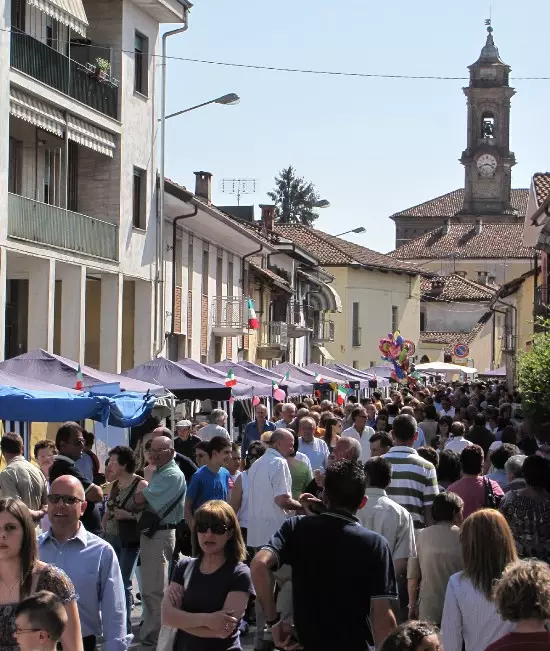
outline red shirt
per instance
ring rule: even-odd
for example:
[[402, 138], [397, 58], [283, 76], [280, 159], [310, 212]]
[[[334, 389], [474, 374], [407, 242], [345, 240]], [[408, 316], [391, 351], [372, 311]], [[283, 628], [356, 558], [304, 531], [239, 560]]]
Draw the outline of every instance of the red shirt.
[[[464, 500], [464, 519], [472, 513], [481, 508], [485, 508], [485, 489], [483, 477], [479, 476], [477, 477], [464, 477], [450, 485], [447, 490], [457, 494]], [[493, 480], [487, 480], [491, 482], [492, 488], [496, 496], [503, 496], [504, 492], [497, 482]]]
[[547, 631], [532, 633], [522, 633], [512, 632], [502, 637], [487, 647], [486, 651], [547, 651], [550, 647], [550, 632]]

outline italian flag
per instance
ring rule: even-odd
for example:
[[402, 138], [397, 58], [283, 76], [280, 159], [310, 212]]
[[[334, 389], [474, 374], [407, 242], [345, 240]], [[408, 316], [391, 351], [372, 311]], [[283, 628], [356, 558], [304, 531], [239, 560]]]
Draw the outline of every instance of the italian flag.
[[248, 327], [254, 330], [259, 329], [260, 326], [256, 314], [254, 307], [254, 303], [252, 299], [248, 297]]
[[228, 387], [232, 387], [236, 385], [237, 383], [233, 370], [233, 368], [230, 368], [227, 374], [225, 381], [225, 386]]
[[78, 390], [82, 390], [83, 388], [83, 375], [80, 364], [78, 364], [78, 368], [77, 372], [75, 389]]
[[290, 375], [288, 370], [281, 380], [281, 384], [287, 384], [290, 380]]
[[345, 399], [348, 394], [347, 390], [344, 386], [338, 385], [337, 390], [337, 403], [338, 405], [342, 405], [345, 403]]
[[316, 374], [314, 380], [315, 383], [325, 383], [326, 381], [326, 379], [320, 374]]
[[272, 380], [272, 390], [274, 391], [278, 389], [279, 389], [279, 385], [277, 381], [276, 380]]

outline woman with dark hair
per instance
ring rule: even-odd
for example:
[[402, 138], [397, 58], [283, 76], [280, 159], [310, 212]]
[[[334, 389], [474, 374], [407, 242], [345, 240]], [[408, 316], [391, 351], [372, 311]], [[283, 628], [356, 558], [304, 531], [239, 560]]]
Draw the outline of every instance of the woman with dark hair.
[[427, 445], [434, 447], [434, 440], [437, 434], [438, 426], [438, 420], [437, 411], [434, 405], [425, 405], [425, 416], [419, 425], [424, 434]]
[[65, 573], [57, 567], [38, 560], [36, 530], [28, 509], [20, 500], [6, 498], [0, 500], [0, 650], [5, 651], [17, 651], [19, 647], [14, 635], [16, 630], [15, 613], [15, 606], [24, 599], [42, 590], [46, 590], [56, 595], [62, 602], [68, 618], [67, 626], [61, 639], [64, 648], [68, 650], [83, 651], [80, 623], [73, 584]]
[[144, 508], [136, 505], [134, 501], [135, 492], [144, 490], [148, 484], [144, 479], [135, 473], [136, 462], [133, 450], [129, 447], [123, 446], [117, 446], [109, 451], [108, 460], [109, 476], [113, 480], [103, 520], [103, 525], [106, 540], [113, 546], [118, 558], [126, 594], [127, 618], [127, 629], [131, 634], [131, 621], [132, 589], [131, 578], [132, 572], [139, 550], [140, 538], [137, 526], [140, 511]]
[[446, 490], [452, 484], [460, 479], [461, 471], [459, 454], [451, 450], [442, 450], [439, 455], [438, 464], [436, 468], [438, 482], [440, 491]]
[[245, 564], [246, 548], [234, 510], [225, 501], [213, 500], [202, 505], [195, 513], [194, 546], [198, 553], [196, 559], [185, 558], [176, 565], [169, 588], [165, 594], [162, 606], [162, 624], [178, 629], [173, 651], [236, 651], [241, 649], [239, 624], [244, 614], [250, 595], [254, 594], [249, 568]]
[[450, 429], [452, 425], [453, 421], [452, 417], [448, 416], [441, 416], [438, 422], [437, 433], [438, 438], [439, 436], [439, 449], [443, 450], [448, 439], [450, 435]]
[[331, 417], [326, 420], [325, 425], [325, 429], [324, 440], [328, 447], [331, 452], [336, 442], [340, 437], [343, 428], [342, 421], [340, 418]]
[[408, 621], [394, 629], [390, 635], [384, 640], [379, 651], [440, 651], [440, 643], [439, 630], [432, 622], [426, 621]]
[[494, 582], [499, 579], [508, 564], [517, 560], [517, 555], [512, 533], [504, 517], [495, 509], [482, 509], [469, 516], [463, 523], [460, 535], [464, 570], [451, 576], [448, 583], [445, 597], [442, 620], [442, 640], [444, 651], [479, 651], [509, 632], [515, 627], [511, 622], [505, 622], [498, 613], [493, 597]]
[[466, 436], [467, 439], [473, 444], [479, 445], [483, 450], [485, 457], [487, 457], [490, 445], [495, 441], [495, 437], [486, 425], [486, 419], [484, 415], [479, 413], [474, 416], [473, 424]]
[[525, 458], [522, 467], [522, 475], [528, 487], [515, 491], [511, 491], [506, 494], [500, 506], [500, 510], [506, 519], [513, 533], [518, 554], [522, 558], [533, 558], [550, 563], [550, 494], [547, 489], [550, 472], [550, 463], [545, 459], [536, 455]]

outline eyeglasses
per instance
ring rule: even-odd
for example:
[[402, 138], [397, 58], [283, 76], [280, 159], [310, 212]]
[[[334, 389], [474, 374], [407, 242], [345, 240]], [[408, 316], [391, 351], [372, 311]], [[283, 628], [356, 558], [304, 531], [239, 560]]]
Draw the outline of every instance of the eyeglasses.
[[215, 535], [222, 535], [226, 533], [230, 530], [230, 527], [222, 523], [196, 523], [196, 529], [197, 533], [204, 534], [209, 530]]
[[85, 441], [83, 438], [79, 438], [74, 441], [74, 445], [81, 446], [85, 446]]
[[16, 627], [15, 633], [18, 634], [33, 632], [37, 632], [42, 630], [44, 629], [34, 628], [22, 628]]
[[74, 505], [77, 503], [81, 503], [86, 501], [74, 496], [54, 494], [49, 494], [47, 498], [49, 503], [56, 504], [62, 501], [66, 505]]
[[151, 446], [151, 449], [149, 451], [150, 455], [153, 456], [157, 456], [163, 453], [170, 452], [171, 450], [170, 448], [166, 449], [162, 449], [158, 450], [159, 449], [153, 449]]

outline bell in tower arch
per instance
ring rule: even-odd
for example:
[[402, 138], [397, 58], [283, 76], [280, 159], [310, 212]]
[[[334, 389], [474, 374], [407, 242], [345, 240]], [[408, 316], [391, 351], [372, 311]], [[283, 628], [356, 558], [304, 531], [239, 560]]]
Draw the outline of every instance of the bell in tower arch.
[[482, 139], [490, 139], [494, 138], [495, 128], [495, 124], [494, 116], [490, 113], [484, 113], [482, 117], [481, 134]]

